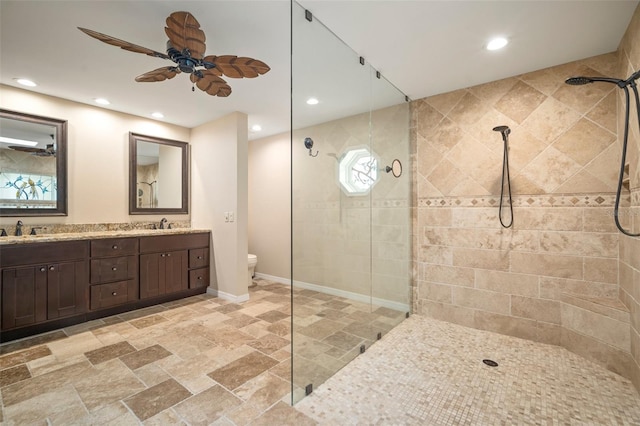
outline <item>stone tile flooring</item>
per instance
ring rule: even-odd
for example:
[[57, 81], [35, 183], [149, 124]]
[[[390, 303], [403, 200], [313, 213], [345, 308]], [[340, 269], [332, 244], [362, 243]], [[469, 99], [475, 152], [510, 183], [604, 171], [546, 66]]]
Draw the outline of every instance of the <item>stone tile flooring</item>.
[[[412, 316], [327, 381], [310, 395], [295, 405], [296, 409], [323, 425], [389, 424], [417, 425], [640, 425], [640, 397], [629, 381], [561, 348], [460, 326], [418, 316]], [[495, 360], [500, 366], [490, 367], [482, 363], [483, 358]]]
[[[250, 289], [250, 302], [234, 304], [206, 295], [197, 296], [74, 326], [0, 346], [0, 423], [11, 424], [219, 424], [237, 425], [316, 424], [312, 420], [291, 407], [291, 288], [265, 280], [256, 280], [258, 285]], [[308, 290], [294, 289], [294, 342], [301, 353], [294, 358], [295, 382], [317, 386], [356, 355], [360, 345], [373, 343], [375, 329], [386, 333], [404, 314], [381, 308], [373, 313], [368, 305]], [[294, 394], [303, 396], [303, 389], [295, 385]]]
[[[293, 327], [294, 400], [302, 400], [291, 408], [291, 324], [290, 287], [259, 279], [248, 303], [235, 304], [204, 295], [94, 321], [0, 346], [0, 423], [6, 424], [195, 425], [326, 425], [377, 424], [454, 425], [539, 424], [640, 425], [640, 398], [630, 382], [561, 348], [472, 329], [416, 316], [402, 322], [405, 314], [307, 290], [294, 289]], [[492, 368], [481, 363], [484, 358], [496, 359], [500, 367]], [[314, 393], [303, 399], [305, 385], [313, 383]], [[360, 346], [365, 344], [366, 352], [360, 355]], [[372, 345], [380, 332], [383, 339]]]

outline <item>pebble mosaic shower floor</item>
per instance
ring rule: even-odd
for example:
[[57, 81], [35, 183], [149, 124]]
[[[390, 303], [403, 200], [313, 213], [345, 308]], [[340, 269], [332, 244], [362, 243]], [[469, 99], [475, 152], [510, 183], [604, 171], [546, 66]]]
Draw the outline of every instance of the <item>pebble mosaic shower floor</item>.
[[[413, 316], [397, 327], [294, 407], [322, 425], [540, 425], [640, 425], [640, 397], [631, 382], [588, 361], [562, 348], [464, 327], [418, 316]], [[494, 359], [500, 366], [492, 367], [483, 364], [482, 359]]]

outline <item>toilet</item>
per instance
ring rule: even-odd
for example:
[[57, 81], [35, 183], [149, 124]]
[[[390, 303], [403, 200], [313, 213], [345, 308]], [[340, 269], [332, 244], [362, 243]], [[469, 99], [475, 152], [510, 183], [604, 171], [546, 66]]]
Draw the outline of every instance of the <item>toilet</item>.
[[255, 275], [255, 267], [257, 263], [257, 256], [252, 254], [248, 254], [248, 287], [254, 287], [256, 284], [253, 283], [253, 279], [252, 279]]

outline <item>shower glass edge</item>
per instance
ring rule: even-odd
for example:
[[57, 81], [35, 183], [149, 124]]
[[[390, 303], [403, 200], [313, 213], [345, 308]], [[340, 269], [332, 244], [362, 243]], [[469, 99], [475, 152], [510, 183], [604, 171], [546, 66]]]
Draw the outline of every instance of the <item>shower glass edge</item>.
[[[410, 307], [411, 269], [411, 177], [409, 137], [410, 111], [404, 95], [341, 40], [314, 16], [309, 16], [301, 5], [292, 0], [291, 5], [291, 332], [291, 403], [296, 404], [403, 320]], [[402, 175], [397, 178], [385, 170], [395, 159], [399, 160], [403, 168]], [[304, 147], [304, 141], [309, 136], [314, 142], [312, 151]], [[309, 105], [305, 102], [312, 97], [318, 99], [318, 105]]]

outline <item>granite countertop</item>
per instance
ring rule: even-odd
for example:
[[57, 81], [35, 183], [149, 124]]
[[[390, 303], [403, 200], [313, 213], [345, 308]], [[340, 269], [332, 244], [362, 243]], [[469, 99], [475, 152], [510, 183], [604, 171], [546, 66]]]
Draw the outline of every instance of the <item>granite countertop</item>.
[[35, 235], [12, 236], [0, 237], [0, 246], [5, 245], [33, 243], [52, 242], [74, 240], [99, 239], [112, 238], [135, 237], [162, 235], [181, 234], [204, 233], [211, 232], [207, 229], [179, 228], [173, 229], [160, 229], [154, 230], [150, 229], [134, 230], [110, 231], [80, 232], [43, 234]]

